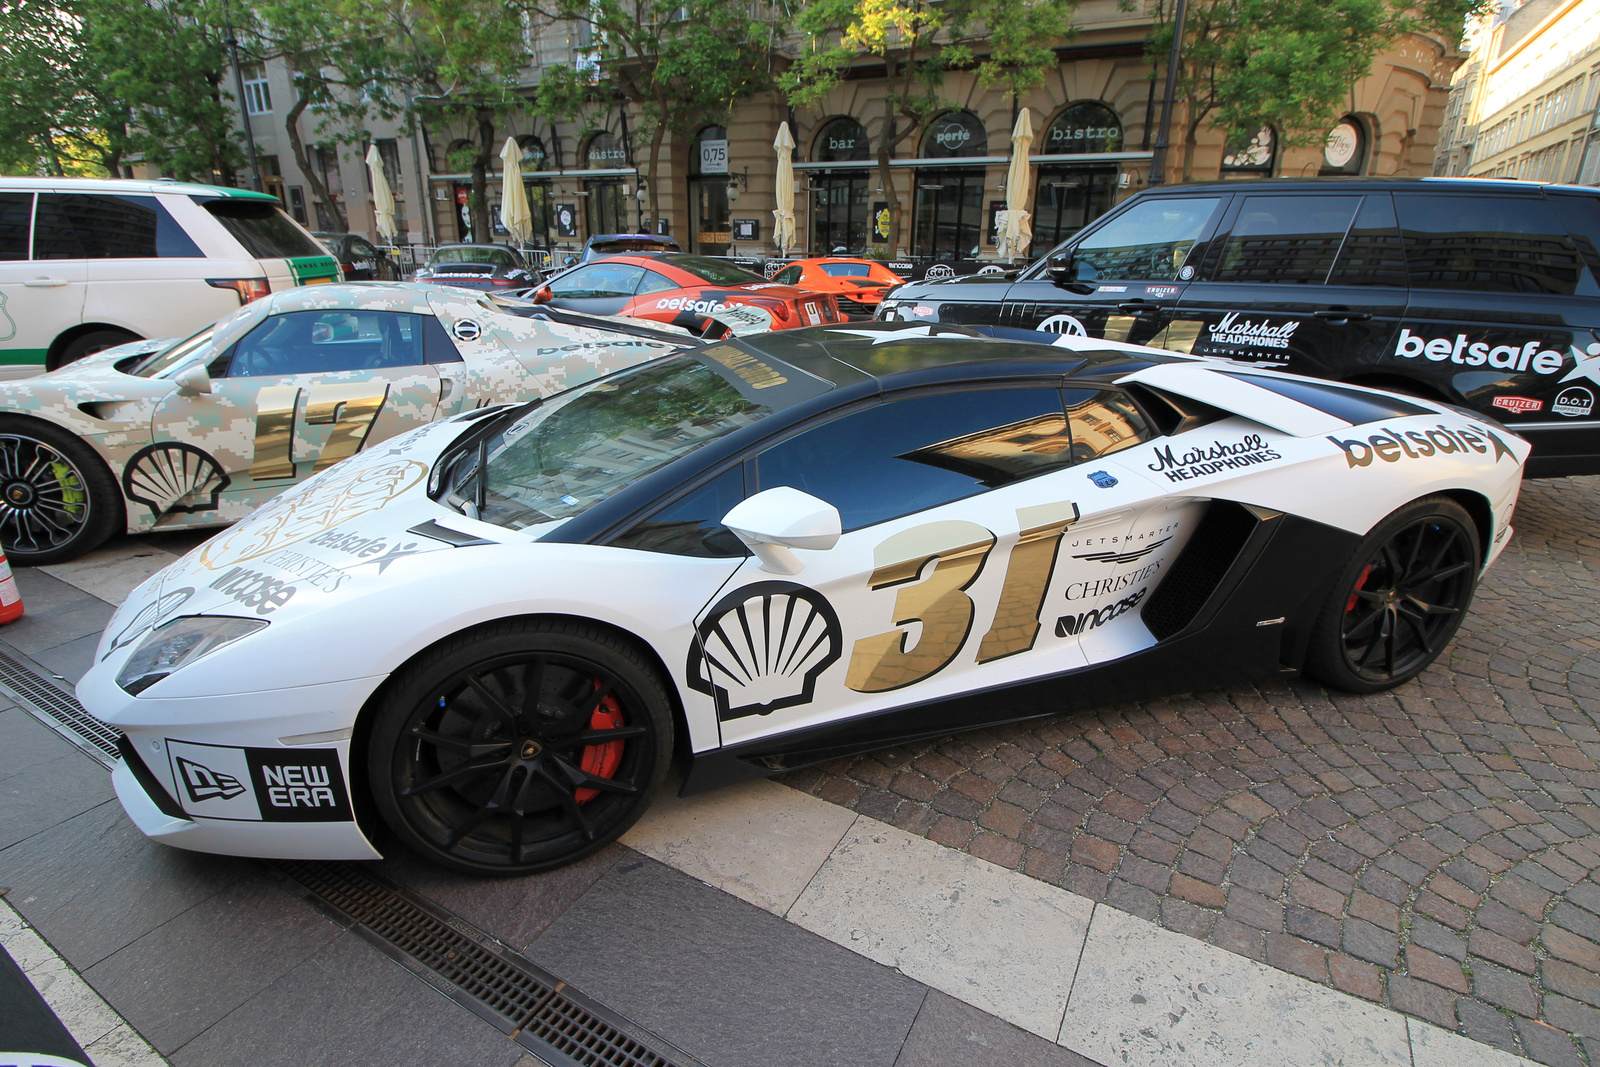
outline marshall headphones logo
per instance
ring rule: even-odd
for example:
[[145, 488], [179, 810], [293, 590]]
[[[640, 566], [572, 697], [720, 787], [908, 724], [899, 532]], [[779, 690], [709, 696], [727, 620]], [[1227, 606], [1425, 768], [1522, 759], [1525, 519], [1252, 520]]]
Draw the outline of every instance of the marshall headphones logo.
[[1240, 312], [1229, 312], [1219, 322], [1207, 325], [1211, 344], [1259, 347], [1281, 349], [1288, 347], [1295, 331], [1300, 324], [1298, 320], [1276, 325], [1265, 319], [1259, 322], [1247, 319], [1240, 322]]
[[177, 756], [176, 761], [186, 791], [191, 801], [195, 803], [216, 799], [228, 800], [243, 794], [247, 790], [235, 777], [215, 771], [198, 763]]

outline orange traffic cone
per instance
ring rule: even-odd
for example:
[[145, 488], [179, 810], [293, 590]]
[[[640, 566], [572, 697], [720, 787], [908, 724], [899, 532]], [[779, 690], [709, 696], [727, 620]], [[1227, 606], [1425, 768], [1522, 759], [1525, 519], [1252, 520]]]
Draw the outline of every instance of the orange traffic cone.
[[24, 615], [24, 606], [15, 580], [5, 556], [3, 546], [0, 546], [0, 626], [12, 622]]

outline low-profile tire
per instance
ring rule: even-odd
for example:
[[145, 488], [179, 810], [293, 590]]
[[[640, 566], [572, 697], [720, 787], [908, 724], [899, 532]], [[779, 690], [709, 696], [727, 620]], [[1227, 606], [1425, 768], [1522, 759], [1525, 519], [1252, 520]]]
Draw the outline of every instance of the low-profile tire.
[[106, 349], [141, 339], [136, 335], [123, 330], [111, 329], [101, 329], [84, 333], [65, 345], [55, 359], [48, 361], [48, 370], [54, 370]]
[[1429, 496], [1401, 507], [1374, 526], [1342, 571], [1313, 624], [1305, 671], [1329, 686], [1354, 693], [1371, 693], [1393, 688], [1417, 676], [1436, 659], [1456, 633], [1471, 602], [1482, 561], [1479, 531], [1464, 507], [1444, 496]]
[[519, 619], [469, 630], [426, 653], [396, 677], [376, 712], [367, 754], [368, 776], [376, 807], [391, 830], [410, 848], [436, 864], [479, 875], [523, 875], [564, 866], [601, 849], [625, 832], [644, 811], [666, 774], [673, 747], [673, 715], [663, 682], [650, 662], [631, 642], [601, 627], [570, 619]]
[[122, 495], [109, 469], [93, 449], [67, 431], [36, 419], [0, 415], [0, 542], [11, 561], [25, 566], [63, 562], [88, 552], [125, 527], [126, 519]]

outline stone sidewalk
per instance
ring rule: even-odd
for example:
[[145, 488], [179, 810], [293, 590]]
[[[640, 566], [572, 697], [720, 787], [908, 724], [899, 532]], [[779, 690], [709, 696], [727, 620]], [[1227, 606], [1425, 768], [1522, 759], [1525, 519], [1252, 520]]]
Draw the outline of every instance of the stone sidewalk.
[[785, 781], [826, 800], [1228, 950], [1546, 1064], [1600, 1063], [1600, 557], [1600, 478], [1525, 483], [1513, 542], [1480, 588], [1472, 613], [1444, 657], [1418, 681], [1365, 699], [1300, 681], [1269, 688], [1236, 687], [996, 729], [840, 761], [787, 775]]

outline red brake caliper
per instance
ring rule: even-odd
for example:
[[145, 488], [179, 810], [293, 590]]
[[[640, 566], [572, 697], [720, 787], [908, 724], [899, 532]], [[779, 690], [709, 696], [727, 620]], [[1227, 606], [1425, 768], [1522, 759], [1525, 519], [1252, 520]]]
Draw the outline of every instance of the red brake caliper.
[[[603, 778], [611, 778], [621, 762], [625, 742], [619, 740], [585, 747], [580, 754], [580, 768], [588, 774]], [[624, 721], [619, 702], [614, 695], [607, 694], [592, 714], [588, 729], [593, 730], [607, 730], [621, 727]], [[575, 791], [575, 799], [580, 804], [586, 803], [599, 795], [599, 791], [591, 788], [580, 788]], [[596, 678], [596, 686], [601, 684]]]
[[[1355, 591], [1362, 589], [1372, 570], [1372, 565], [1368, 564], [1363, 570], [1354, 587]], [[1358, 601], [1358, 594], [1353, 590], [1348, 600], [1346, 610], [1347, 613], [1354, 610]]]

